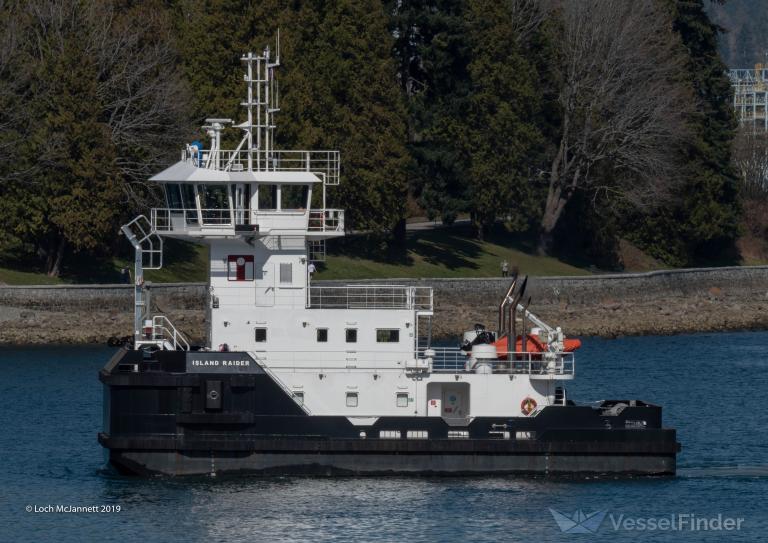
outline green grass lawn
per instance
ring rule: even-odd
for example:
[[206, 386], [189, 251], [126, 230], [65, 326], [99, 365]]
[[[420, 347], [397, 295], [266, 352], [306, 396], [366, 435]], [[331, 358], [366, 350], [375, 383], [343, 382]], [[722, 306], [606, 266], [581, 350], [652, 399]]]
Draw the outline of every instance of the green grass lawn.
[[[0, 283], [12, 285], [86, 283], [122, 283], [121, 268], [128, 267], [133, 274], [133, 259], [129, 256], [117, 256], [109, 258], [86, 257], [77, 254], [68, 256], [61, 277], [55, 278], [48, 277], [43, 271], [28, 263], [3, 262], [0, 268]], [[207, 282], [208, 266], [208, 253], [207, 246], [193, 244], [167, 238], [164, 243], [164, 256], [163, 267], [159, 270], [149, 270], [145, 272], [145, 280], [161, 283], [174, 282]]]
[[377, 246], [376, 242], [365, 236], [357, 236], [328, 242], [326, 262], [318, 270], [317, 279], [365, 279], [441, 277], [493, 277], [501, 275], [501, 262], [506, 259], [511, 267], [518, 266], [521, 273], [532, 275], [585, 275], [590, 271], [554, 258], [537, 256], [531, 244], [501, 230], [495, 232], [482, 241], [472, 238], [469, 228], [457, 227], [412, 232], [408, 235], [405, 251], [396, 252]]
[[[447, 228], [409, 232], [405, 249], [396, 251], [381, 245], [370, 236], [358, 235], [328, 242], [327, 261], [319, 266], [317, 279], [371, 279], [449, 277], [496, 277], [501, 275], [501, 263], [505, 258], [511, 267], [518, 266], [521, 273], [532, 275], [582, 275], [590, 273], [587, 269], [552, 257], [537, 256], [531, 244], [499, 229], [482, 242], [472, 237], [468, 227]], [[17, 266], [24, 271], [17, 270], [13, 263], [5, 262], [0, 269], [0, 282], [8, 284], [121, 283], [120, 268], [127, 267], [133, 271], [133, 261], [127, 250], [123, 256], [101, 259], [70, 254], [61, 278], [51, 278], [29, 266]], [[146, 280], [156, 282], [203, 282], [207, 280], [208, 254], [206, 246], [165, 239], [164, 268], [145, 272]]]

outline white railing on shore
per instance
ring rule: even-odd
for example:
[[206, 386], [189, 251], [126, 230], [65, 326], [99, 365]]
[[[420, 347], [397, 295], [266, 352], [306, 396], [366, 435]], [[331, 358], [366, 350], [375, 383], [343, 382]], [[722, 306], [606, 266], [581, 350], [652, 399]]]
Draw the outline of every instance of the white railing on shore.
[[417, 287], [397, 285], [367, 285], [361, 286], [351, 285], [349, 286], [313, 286], [308, 289], [307, 307], [323, 309], [402, 309], [426, 311], [433, 311], [433, 293], [431, 287]]
[[[344, 232], [344, 209], [324, 209], [310, 210], [307, 218], [306, 211], [298, 210], [274, 210], [264, 211], [240, 209], [233, 210], [228, 208], [208, 209], [158, 208], [152, 208], [150, 218], [153, 228], [159, 232], [167, 232], [191, 230], [231, 228], [245, 225], [262, 226], [261, 230], [266, 232], [272, 228], [301, 230], [313, 233]], [[303, 215], [305, 222], [300, 221]]]
[[[434, 372], [445, 372], [478, 371], [480, 365], [485, 365], [493, 373], [525, 374], [534, 375], [573, 375], [575, 371], [575, 360], [574, 353], [568, 352], [559, 353], [547, 352], [515, 352], [497, 351], [497, 359], [482, 359], [474, 360], [470, 353], [457, 348], [433, 348], [432, 367]], [[426, 349], [421, 349], [418, 353], [419, 358], [426, 358]]]
[[252, 171], [305, 172], [321, 174], [326, 185], [339, 185], [340, 151], [322, 150], [273, 150], [268, 153], [256, 150], [220, 150], [212, 154], [209, 150], [204, 150], [194, 153], [184, 149], [182, 153], [182, 160], [201, 168], [236, 172], [248, 170], [248, 161], [250, 156]]

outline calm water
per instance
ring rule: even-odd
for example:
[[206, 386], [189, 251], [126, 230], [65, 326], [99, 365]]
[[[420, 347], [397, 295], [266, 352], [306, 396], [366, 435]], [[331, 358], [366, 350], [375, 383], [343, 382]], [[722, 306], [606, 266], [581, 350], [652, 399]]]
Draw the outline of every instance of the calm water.
[[[101, 423], [101, 389], [96, 373], [113, 351], [100, 347], [55, 347], [0, 350], [0, 399], [3, 405], [0, 432], [0, 541], [257, 541], [629, 541], [639, 537], [655, 541], [754, 541], [767, 539], [768, 449], [768, 333], [736, 333], [609, 340], [588, 339], [577, 357], [577, 380], [569, 386], [569, 394], [578, 401], [635, 397], [664, 404], [666, 424], [677, 427], [683, 447], [678, 478], [621, 480], [551, 480], [504, 477], [464, 478], [315, 479], [311, 478], [148, 480], [120, 477], [104, 466], [104, 455], [95, 438]], [[596, 535], [561, 534], [548, 508], [565, 512], [605, 510], [615, 518], [658, 518], [676, 514], [745, 518], [740, 531], [659, 531], [640, 533], [625, 529], [615, 530], [608, 515]], [[120, 513], [27, 513], [24, 507], [49, 505], [120, 505]]]

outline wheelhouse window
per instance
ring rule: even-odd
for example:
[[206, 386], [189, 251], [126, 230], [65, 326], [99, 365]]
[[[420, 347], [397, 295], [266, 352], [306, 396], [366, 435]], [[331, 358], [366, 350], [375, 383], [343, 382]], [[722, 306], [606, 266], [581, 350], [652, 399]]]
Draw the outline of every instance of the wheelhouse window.
[[251, 255], [228, 255], [228, 281], [252, 281], [254, 278], [254, 257]]
[[358, 405], [358, 393], [356, 392], [347, 392], [346, 395], [346, 406], [349, 407], [357, 407]]
[[376, 339], [378, 343], [395, 343], [399, 342], [399, 329], [376, 329]]
[[357, 341], [357, 329], [355, 328], [347, 328], [345, 332], [346, 339], [346, 343], [356, 343]]
[[316, 330], [316, 334], [317, 342], [321, 342], [323, 343], [328, 342], [328, 329], [326, 328], [319, 328]]
[[180, 184], [182, 205], [184, 209], [186, 224], [198, 224], [198, 216], [196, 199], [195, 194], [195, 189], [193, 185], [188, 183]]
[[201, 204], [201, 212], [204, 224], [228, 224], [231, 222], [228, 185], [200, 184], [199, 189]]
[[258, 210], [277, 210], [277, 185], [258, 185]]
[[259, 343], [266, 342], [267, 340], [267, 328], [261, 327], [257, 328], [255, 328], [255, 342]]
[[290, 211], [303, 211], [307, 209], [308, 191], [308, 187], [305, 185], [291, 185], [285, 184], [281, 186], [281, 195], [280, 199], [281, 203], [280, 209]]
[[165, 185], [166, 203], [167, 207], [172, 210], [177, 211], [181, 210], [183, 208], [181, 195], [180, 188], [179, 184], [175, 183], [170, 183]]

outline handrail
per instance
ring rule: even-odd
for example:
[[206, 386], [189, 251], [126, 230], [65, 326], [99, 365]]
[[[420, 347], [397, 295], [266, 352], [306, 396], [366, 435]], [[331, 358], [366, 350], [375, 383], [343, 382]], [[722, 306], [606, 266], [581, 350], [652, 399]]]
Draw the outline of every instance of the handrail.
[[457, 348], [434, 348], [432, 349], [419, 349], [418, 354], [419, 358], [431, 358], [433, 371], [438, 373], [445, 372], [451, 373], [464, 371], [471, 372], [481, 370], [480, 366], [485, 366], [493, 373], [525, 374], [532, 375], [573, 375], [575, 371], [575, 357], [573, 352], [567, 352], [497, 351], [495, 359], [473, 358], [471, 353]]
[[[177, 230], [216, 228], [230, 228], [243, 225], [254, 225], [278, 218], [291, 216], [304, 217], [307, 222], [300, 228], [292, 228], [298, 230], [305, 230], [313, 233], [334, 232], [344, 232], [344, 210], [327, 208], [323, 209], [310, 209], [308, 214], [305, 210], [266, 210], [232, 209], [228, 208], [204, 208], [199, 210], [195, 208], [151, 208], [150, 221], [155, 231], [162, 232], [170, 232]], [[175, 224], [174, 219], [178, 219], [179, 224]], [[284, 225], [279, 229], [287, 229]]]
[[155, 315], [152, 320], [152, 339], [161, 342], [167, 341], [173, 346], [173, 350], [183, 350], [187, 351], [191, 349], [188, 341], [182, 333], [176, 329], [169, 319], [163, 315]]
[[433, 292], [431, 287], [418, 287], [398, 285], [350, 285], [346, 286], [309, 286], [307, 308], [332, 309], [401, 309], [431, 311], [433, 307]]
[[326, 185], [338, 185], [340, 175], [340, 153], [336, 150], [272, 150], [268, 152], [256, 150], [241, 149], [216, 151], [217, 160], [206, 161], [205, 158], [210, 155], [210, 150], [203, 149], [194, 153], [184, 149], [181, 156], [182, 161], [190, 163], [196, 167], [228, 171], [243, 171], [247, 169], [249, 155], [251, 159], [251, 163], [255, 171], [306, 172], [322, 174]]

